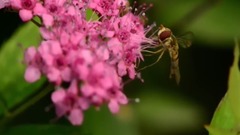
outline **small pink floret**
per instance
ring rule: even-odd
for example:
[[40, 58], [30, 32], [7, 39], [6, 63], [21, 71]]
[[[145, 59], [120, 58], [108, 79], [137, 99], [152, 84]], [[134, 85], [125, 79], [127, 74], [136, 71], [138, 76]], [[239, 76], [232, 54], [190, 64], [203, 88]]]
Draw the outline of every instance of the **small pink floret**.
[[38, 68], [30, 66], [28, 67], [27, 68], [25, 72], [25, 75], [24, 76], [25, 80], [31, 83], [32, 83], [40, 79], [41, 74]]

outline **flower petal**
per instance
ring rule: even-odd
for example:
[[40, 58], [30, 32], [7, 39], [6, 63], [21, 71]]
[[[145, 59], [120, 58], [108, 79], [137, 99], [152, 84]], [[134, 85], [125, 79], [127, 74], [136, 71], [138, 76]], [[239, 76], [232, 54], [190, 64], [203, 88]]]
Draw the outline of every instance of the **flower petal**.
[[44, 14], [42, 15], [43, 23], [46, 27], [48, 27], [52, 26], [54, 21], [53, 16], [52, 16], [48, 14]]
[[38, 68], [32, 66], [28, 66], [25, 72], [24, 79], [25, 77], [25, 80], [31, 83], [36, 81], [40, 79], [41, 74]]
[[119, 105], [116, 100], [111, 100], [108, 105], [108, 107], [113, 114], [114, 112], [114, 114], [118, 112], [119, 110]]
[[64, 101], [64, 100], [66, 96], [66, 91], [62, 89], [58, 90], [57, 90], [53, 92], [51, 96], [51, 101], [52, 99], [53, 103], [59, 103], [63, 101]]
[[19, 15], [23, 22], [24, 21], [25, 22], [31, 20], [33, 17], [32, 11], [23, 9], [19, 11]]
[[83, 121], [83, 114], [81, 110], [79, 109], [72, 109], [68, 117], [68, 119], [71, 123], [73, 125], [81, 125]]

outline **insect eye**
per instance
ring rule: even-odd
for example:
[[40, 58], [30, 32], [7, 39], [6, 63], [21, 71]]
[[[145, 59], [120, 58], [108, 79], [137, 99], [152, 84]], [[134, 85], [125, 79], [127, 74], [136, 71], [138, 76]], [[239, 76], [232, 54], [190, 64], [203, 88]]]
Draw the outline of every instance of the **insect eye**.
[[162, 41], [166, 40], [165, 39], [170, 37], [171, 35], [171, 31], [164, 31], [160, 33], [158, 38]]

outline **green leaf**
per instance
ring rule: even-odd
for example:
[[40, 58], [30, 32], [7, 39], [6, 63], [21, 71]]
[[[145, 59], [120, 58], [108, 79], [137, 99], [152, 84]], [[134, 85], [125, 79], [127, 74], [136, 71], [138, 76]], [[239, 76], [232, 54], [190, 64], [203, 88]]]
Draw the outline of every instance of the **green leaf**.
[[188, 100], [182, 95], [174, 93], [169, 92], [171, 90], [168, 90], [168, 92], [163, 92], [164, 90], [165, 89], [150, 88], [149, 89], [145, 89], [143, 93], [138, 96], [141, 100], [139, 104], [135, 104], [134, 106], [136, 110], [135, 114], [144, 126], [144, 128], [151, 132], [153, 131], [158, 132], [154, 134], [177, 134], [177, 133], [190, 130], [193, 131], [199, 130], [199, 124], [200, 126], [203, 121], [204, 117], [201, 112], [203, 112], [202, 111], [201, 107], [196, 104], [195, 104]]
[[97, 21], [99, 18], [97, 14], [96, 15], [96, 11], [95, 13], [94, 11], [90, 9], [86, 9], [86, 20], [90, 21], [88, 20], [93, 21]]
[[102, 107], [97, 112], [96, 109], [91, 108], [91, 109], [85, 112], [84, 121], [82, 127], [81, 125], [82, 132], [90, 135], [136, 135], [140, 134], [138, 132], [137, 126], [134, 120], [134, 116], [132, 110], [133, 109], [129, 106], [121, 106], [121, 110], [117, 115], [113, 115], [106, 106]]
[[[25, 47], [32, 45], [37, 45], [40, 40], [40, 37], [38, 29], [32, 22], [26, 24], [17, 30], [8, 41], [3, 44], [1, 49], [0, 52], [0, 76], [1, 74], [0, 83], [0, 100], [2, 105], [3, 105], [4, 103], [7, 108], [7, 109], [11, 109], [15, 107], [21, 103], [23, 101], [32, 94], [36, 92], [36, 90], [40, 88], [44, 81], [43, 80], [36, 82], [38, 83], [31, 84], [27, 83], [24, 79], [24, 74], [25, 66], [22, 61], [23, 60], [23, 56], [24, 50], [20, 47], [17, 45], [21, 45]], [[0, 107], [0, 117], [5, 110], [4, 110], [3, 106], [1, 106]]]
[[88, 134], [80, 134], [80, 127], [69, 126], [59, 125], [21, 125], [23, 126], [18, 126], [11, 128], [6, 132], [1, 134], [2, 135], [18, 135], [16, 134], [23, 135], [90, 135]]
[[217, 135], [219, 134], [215, 132], [231, 132], [236, 125], [236, 120], [233, 114], [232, 108], [230, 104], [229, 96], [226, 94], [224, 98], [221, 101], [215, 112], [211, 122], [210, 126], [208, 126], [207, 130], [209, 131], [210, 135]]
[[236, 135], [236, 132], [234, 131], [229, 130], [217, 129], [210, 126], [208, 126], [204, 127], [209, 131], [210, 134], [215, 135]]
[[237, 122], [240, 124], [240, 106], [239, 108], [240, 102], [240, 97], [239, 99], [240, 93], [240, 77], [238, 64], [239, 60], [239, 46], [236, 40], [236, 46], [234, 50], [234, 60], [233, 65], [230, 69], [229, 81], [228, 86], [229, 84], [228, 89], [229, 101], [232, 108], [233, 114]]
[[194, 21], [190, 26], [189, 24], [189, 30], [193, 31], [198, 39], [206, 43], [200, 45], [204, 45], [203, 46], [207, 44], [216, 45], [215, 47], [232, 47], [232, 45], [227, 43], [231, 42], [233, 37], [237, 36], [235, 35], [240, 35], [240, 29], [239, 25], [240, 23], [240, 19], [239, 14], [235, 14], [239, 12], [240, 12], [240, 10], [239, 6], [240, 2], [236, 0], [231, 1], [227, 0], [222, 0], [217, 3], [213, 6], [205, 13]]
[[[13, 135], [17, 134], [24, 135], [114, 135], [139, 135], [137, 126], [131, 116], [129, 117], [129, 114], [133, 114], [133, 113], [129, 107], [129, 106], [122, 107], [120, 112], [116, 115], [111, 114], [106, 106], [99, 108], [100, 110], [96, 111], [96, 109], [92, 108], [84, 112], [84, 121], [82, 125], [78, 127], [75, 127], [69, 124], [69, 126], [63, 125], [24, 125], [6, 129], [5, 132], [0, 133], [2, 135]], [[61, 118], [64, 119], [66, 118]]]
[[211, 122], [210, 126], [207, 127], [208, 132], [209, 130], [210, 135], [223, 135], [219, 133], [226, 133], [226, 135], [237, 134], [238, 131], [239, 133], [239, 129], [238, 127], [240, 123], [240, 106], [239, 108], [240, 100], [239, 98], [240, 94], [240, 74], [238, 65], [239, 59], [239, 46], [236, 40], [236, 46], [234, 50], [234, 61], [232, 66], [230, 69], [229, 81], [228, 86], [228, 90], [225, 96], [221, 101], [215, 112]]

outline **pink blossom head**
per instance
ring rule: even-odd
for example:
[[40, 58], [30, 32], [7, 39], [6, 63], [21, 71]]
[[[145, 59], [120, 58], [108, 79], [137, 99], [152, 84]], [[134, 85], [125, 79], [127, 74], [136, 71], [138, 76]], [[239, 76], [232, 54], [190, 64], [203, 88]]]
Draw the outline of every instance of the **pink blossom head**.
[[37, 2], [37, 0], [10, 0], [11, 2], [11, 6], [16, 9], [19, 9], [32, 10], [35, 6]]
[[2, 8], [10, 6], [10, 0], [1, 0], [0, 3], [0, 9], [2, 9]]
[[[83, 112], [91, 106], [99, 108], [106, 103], [112, 113], [117, 113], [122, 105], [127, 104], [128, 100], [123, 90], [123, 78], [135, 79], [138, 73], [136, 72], [137, 62], [142, 60], [141, 49], [143, 45], [148, 43], [151, 39], [147, 38], [146, 34], [149, 29], [145, 29], [140, 15], [130, 12], [127, 0], [47, 0], [42, 1], [32, 0], [12, 0], [11, 6], [18, 10], [22, 21], [29, 21], [35, 16], [39, 17], [41, 21], [40, 31], [42, 39], [37, 48], [29, 47], [25, 53], [25, 62], [27, 66], [24, 77], [29, 82], [36, 82], [42, 75], [46, 77], [48, 81], [57, 86], [51, 97], [53, 103], [55, 107], [57, 117], [61, 117], [65, 116], [73, 125], [80, 125], [83, 121]], [[86, 10], [92, 10], [93, 14], [98, 16], [98, 19], [91, 19], [87, 20], [86, 15]]]
[[123, 7], [127, 4], [126, 0], [92, 0], [89, 5], [89, 7], [95, 10], [100, 14], [104, 16], [104, 15], [111, 16], [113, 15], [114, 16], [119, 14], [120, 12], [121, 7]]

